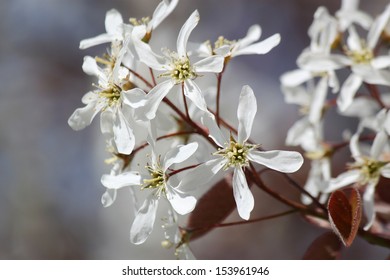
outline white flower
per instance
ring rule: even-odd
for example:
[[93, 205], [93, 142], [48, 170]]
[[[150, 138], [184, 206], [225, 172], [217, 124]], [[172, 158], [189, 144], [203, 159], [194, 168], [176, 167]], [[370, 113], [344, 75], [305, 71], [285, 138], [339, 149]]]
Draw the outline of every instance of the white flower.
[[174, 164], [180, 163], [186, 160], [195, 153], [198, 147], [198, 144], [194, 142], [186, 145], [178, 146], [168, 151], [161, 163], [152, 150], [152, 164], [145, 167], [149, 173], [142, 175], [142, 189], [149, 189], [152, 191], [147, 197], [143, 204], [138, 211], [130, 231], [130, 241], [135, 244], [140, 244], [144, 242], [152, 232], [157, 211], [159, 199], [162, 197], [166, 198], [170, 203], [173, 209], [180, 215], [184, 215], [190, 212], [194, 209], [197, 200], [193, 197], [185, 194], [180, 188], [180, 182], [178, 186], [174, 187], [170, 177], [167, 171]]
[[184, 94], [202, 111], [208, 112], [207, 105], [200, 89], [197, 84], [193, 81], [201, 72], [208, 72], [217, 73], [222, 71], [224, 58], [220, 56], [212, 56], [201, 60], [195, 63], [191, 62], [188, 56], [186, 48], [190, 34], [199, 22], [199, 15], [196, 10], [184, 24], [179, 33], [177, 41], [177, 53], [166, 50], [164, 52], [165, 58], [157, 55], [153, 52], [148, 44], [142, 42], [140, 34], [145, 33], [145, 27], [140, 26], [135, 27], [133, 31], [134, 45], [141, 61], [151, 68], [163, 72], [160, 76], [169, 78], [158, 84], [141, 100], [130, 100], [129, 104], [137, 109], [138, 115], [142, 118], [151, 119], [155, 118], [156, 110], [163, 99], [175, 85], [182, 85], [184, 88]]
[[364, 191], [363, 200], [364, 211], [367, 219], [367, 222], [363, 229], [367, 230], [371, 227], [375, 219], [374, 198], [375, 188], [378, 183], [380, 176], [390, 178], [390, 161], [384, 157], [384, 152], [387, 145], [388, 147], [388, 136], [384, 131], [380, 131], [376, 136], [373, 142], [369, 155], [365, 155], [361, 153], [361, 149], [359, 147], [359, 134], [354, 134], [350, 141], [350, 147], [352, 155], [356, 162], [350, 165], [350, 170], [340, 174], [338, 177], [330, 180], [328, 187], [325, 191], [327, 192], [331, 192], [351, 184], [357, 184], [358, 186], [365, 187]]
[[372, 23], [372, 19], [369, 15], [362, 11], [358, 10], [360, 0], [342, 0], [341, 8], [336, 13], [336, 17], [338, 18], [339, 26], [340, 31], [343, 32], [353, 24], [355, 23], [361, 26], [365, 29], [368, 29]]
[[260, 26], [256, 24], [251, 26], [248, 31], [245, 37], [236, 41], [232, 41], [228, 40], [221, 36], [218, 38], [213, 47], [209, 41], [207, 41], [200, 45], [197, 51], [201, 57], [207, 57], [216, 54], [231, 58], [237, 56], [244, 55], [259, 54], [266, 54], [272, 49], [280, 43], [280, 34], [275, 34], [264, 40], [256, 43], [253, 43], [260, 39], [262, 30]]
[[348, 64], [351, 68], [352, 72], [346, 80], [341, 88], [339, 97], [337, 101], [340, 110], [345, 111], [350, 106], [357, 91], [364, 81], [365, 82], [371, 84], [385, 85], [390, 86], [390, 71], [385, 69], [390, 66], [390, 55], [382, 55], [376, 56], [375, 49], [381, 34], [389, 21], [390, 15], [390, 5], [388, 5], [385, 10], [374, 22], [368, 32], [366, 40], [362, 40], [353, 26], [349, 28], [349, 36], [347, 42], [347, 48], [346, 53], [350, 61]]
[[189, 172], [182, 182], [183, 188], [188, 188], [206, 183], [217, 173], [222, 169], [227, 170], [233, 167], [233, 192], [239, 214], [241, 218], [248, 220], [253, 209], [254, 205], [254, 199], [247, 183], [244, 168], [249, 166], [250, 161], [258, 163], [275, 170], [288, 173], [297, 171], [303, 163], [303, 158], [298, 152], [282, 151], [278, 150], [270, 151], [261, 151], [257, 150], [258, 145], [254, 145], [247, 142], [249, 138], [257, 109], [257, 104], [256, 99], [252, 90], [249, 86], [244, 86], [241, 91], [237, 113], [239, 123], [238, 128], [238, 139], [236, 140], [231, 137], [227, 140], [216, 124], [214, 120], [206, 116], [203, 121], [210, 131], [210, 136], [221, 149], [214, 153], [215, 158], [204, 163]]
[[[106, 33], [104, 33], [92, 38], [82, 40], [80, 43], [80, 49], [84, 49], [101, 44], [111, 42], [123, 42], [126, 35], [125, 34], [126, 29], [121, 15], [116, 9], [112, 9], [107, 11], [105, 19], [105, 25]], [[130, 26], [128, 26], [127, 32], [130, 32]]]
[[88, 56], [84, 58], [83, 69], [85, 73], [98, 77], [98, 81], [97, 90], [88, 92], [83, 96], [82, 101], [86, 106], [75, 110], [68, 120], [68, 124], [75, 130], [79, 130], [83, 129], [90, 124], [96, 115], [101, 111], [101, 129], [103, 133], [113, 132], [115, 143], [119, 153], [130, 154], [134, 147], [135, 143], [135, 139], [131, 126], [132, 112], [132, 108], [123, 103], [123, 99], [125, 95], [139, 94], [138, 92], [142, 90], [136, 88], [125, 91], [124, 88], [132, 86], [128, 78], [129, 73], [127, 69], [119, 66], [114, 57], [108, 60], [98, 59], [108, 66], [104, 69], [99, 67], [95, 59]]

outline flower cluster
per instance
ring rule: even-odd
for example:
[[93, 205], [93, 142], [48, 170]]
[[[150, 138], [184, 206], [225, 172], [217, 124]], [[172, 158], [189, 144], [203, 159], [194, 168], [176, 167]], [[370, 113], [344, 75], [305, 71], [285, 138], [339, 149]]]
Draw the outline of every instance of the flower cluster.
[[[85, 106], [75, 110], [68, 120], [69, 125], [76, 130], [85, 129], [99, 113], [101, 131], [107, 141], [107, 149], [113, 156], [106, 162], [113, 165], [111, 171], [101, 177], [101, 181], [106, 190], [102, 197], [102, 203], [106, 207], [114, 203], [119, 188], [129, 187], [134, 206], [135, 216], [130, 232], [130, 241], [135, 244], [142, 244], [152, 232], [158, 212], [158, 205], [161, 200], [167, 201], [170, 209], [165, 215], [164, 229], [173, 229], [173, 233], [166, 233], [165, 247], [176, 246], [176, 254], [188, 257], [192, 255], [179, 227], [177, 215], [189, 214], [196, 206], [197, 200], [194, 190], [202, 188], [220, 171], [233, 173], [232, 190], [239, 214], [243, 219], [248, 220], [254, 205], [254, 199], [247, 182], [248, 172], [256, 172], [253, 162], [284, 173], [296, 172], [304, 161], [300, 153], [278, 150], [266, 151], [249, 139], [257, 108], [257, 102], [253, 90], [248, 86], [243, 86], [239, 99], [237, 114], [239, 124], [236, 130], [219, 116], [220, 77], [231, 59], [240, 55], [265, 54], [280, 43], [279, 33], [259, 42], [261, 31], [260, 25], [252, 25], [243, 39], [228, 40], [221, 36], [213, 44], [208, 41], [198, 44], [189, 51], [187, 42], [200, 19], [198, 11], [194, 11], [181, 28], [176, 41], [176, 51], [163, 48], [160, 53], [151, 45], [156, 29], [178, 4], [178, 0], [162, 0], [150, 18], [124, 20], [118, 10], [107, 11], [105, 22], [106, 33], [81, 41], [80, 48], [84, 49], [101, 44], [108, 44], [107, 53], [97, 57], [85, 56], [83, 66], [84, 73], [95, 77], [94, 89], [85, 94], [82, 99]], [[215, 75], [218, 89], [209, 94], [198, 82], [208, 75]], [[137, 204], [140, 197], [146, 198], [142, 204]], [[210, 109], [217, 106], [217, 113]]]
[[[304, 116], [293, 125], [288, 132], [286, 142], [290, 145], [301, 146], [306, 153], [306, 157], [311, 160], [311, 168], [304, 189], [325, 203], [329, 193], [350, 185], [358, 188], [363, 194], [363, 208], [366, 220], [364, 229], [369, 230], [375, 222], [375, 205], [376, 199], [375, 190], [381, 176], [390, 178], [389, 136], [390, 126], [389, 97], [385, 90], [390, 84], [390, 54], [388, 48], [389, 37], [390, 5], [387, 6], [381, 14], [374, 18], [359, 9], [359, 1], [343, 0], [341, 9], [332, 16], [325, 7], [318, 8], [314, 15], [314, 20], [308, 31], [311, 43], [299, 56], [297, 60], [298, 69], [286, 73], [280, 78], [286, 102], [299, 105]], [[333, 141], [326, 136], [325, 128], [331, 121], [334, 128], [334, 110], [339, 116], [357, 118], [359, 123], [357, 129]], [[353, 161], [344, 165], [345, 169], [333, 177], [331, 165], [333, 155], [342, 148], [349, 146]], [[303, 196], [302, 201], [308, 205], [312, 201]]]

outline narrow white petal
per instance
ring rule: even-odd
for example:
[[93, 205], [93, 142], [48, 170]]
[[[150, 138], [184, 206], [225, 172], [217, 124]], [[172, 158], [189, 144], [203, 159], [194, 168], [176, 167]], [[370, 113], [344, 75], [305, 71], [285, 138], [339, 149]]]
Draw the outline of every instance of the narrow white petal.
[[257, 111], [257, 103], [256, 98], [252, 89], [248, 86], [243, 86], [240, 94], [238, 107], [237, 112], [237, 116], [239, 124], [238, 125], [238, 142], [242, 144], [247, 141], [250, 136], [254, 119]]
[[141, 177], [139, 173], [134, 171], [128, 171], [130, 172], [119, 173], [121, 174], [117, 175], [104, 174], [101, 179], [101, 182], [106, 188], [111, 189], [117, 189], [130, 186], [139, 186], [141, 183]]
[[295, 69], [297, 70], [293, 70], [286, 73], [281, 76], [281, 82], [283, 86], [290, 87], [296, 87], [309, 80], [314, 77], [310, 71], [309, 71], [301, 69]]
[[210, 181], [223, 167], [226, 164], [227, 160], [221, 157], [222, 158], [217, 158], [206, 162], [187, 172], [182, 181], [181, 182], [180, 189], [184, 191], [191, 191], [199, 188]]
[[137, 109], [136, 110], [136, 117], [142, 120], [143, 120], [145, 116], [146, 118], [150, 120], [155, 118], [156, 112], [161, 102], [164, 98], [167, 95], [174, 85], [173, 81], [172, 80], [168, 80], [159, 84], [152, 89], [147, 95], [147, 100], [144, 106]]
[[248, 46], [240, 49], [232, 53], [232, 56], [246, 55], [257, 54], [259, 55], [268, 53], [271, 50], [275, 47], [280, 43], [281, 38], [279, 34], [275, 34], [270, 37], [260, 42]]
[[359, 181], [361, 177], [361, 174], [359, 170], [350, 170], [340, 174], [338, 177], [331, 179], [328, 186], [324, 191], [325, 192], [329, 193], [341, 188], [355, 183]]
[[106, 189], [106, 192], [102, 195], [101, 200], [101, 204], [102, 202], [103, 207], [108, 207], [112, 205], [115, 202], [117, 194], [117, 190], [115, 189]]
[[353, 51], [360, 51], [362, 48], [362, 41], [355, 28], [353, 27], [355, 26], [351, 26], [348, 30], [349, 31], [349, 35], [347, 39], [347, 44], [349, 49]]
[[372, 65], [356, 65], [352, 67], [352, 71], [357, 75], [358, 75], [366, 82], [370, 84], [385, 85], [390, 86], [390, 71], [386, 70], [378, 69], [373, 68]]
[[127, 154], [127, 155], [131, 153], [134, 147], [135, 143], [135, 137], [133, 133], [133, 131], [128, 122], [125, 118], [121, 110], [119, 108], [115, 116], [113, 128], [114, 137], [114, 141], [117, 147], [118, 152], [122, 154]]
[[138, 211], [135, 218], [130, 231], [130, 241], [134, 244], [140, 244], [144, 243], [150, 234], [152, 232], [156, 216], [157, 209], [158, 205], [158, 199], [152, 192], [146, 199], [141, 207]]
[[250, 26], [245, 37], [239, 40], [237, 44], [239, 49], [243, 48], [249, 45], [258, 40], [261, 36], [262, 31], [260, 25], [257, 24]]
[[217, 124], [214, 117], [210, 116], [209, 114], [205, 114], [202, 118], [201, 120], [203, 124], [204, 125], [208, 128], [209, 132], [209, 137], [213, 139], [213, 140], [218, 146], [223, 147], [228, 141], [225, 136], [220, 129]]
[[380, 155], [384, 152], [384, 149], [386, 145], [388, 142], [388, 136], [385, 131], [381, 130], [382, 131], [378, 132], [373, 142], [370, 153], [372, 159], [379, 159]]
[[92, 38], [85, 39], [80, 42], [79, 48], [82, 49], [86, 49], [91, 47], [94, 46], [114, 41], [117, 37], [117, 35], [104, 33], [105, 34], [101, 34]]
[[304, 52], [297, 58], [297, 63], [299, 67], [308, 71], [315, 72], [324, 72], [336, 70], [344, 67], [351, 64], [351, 59], [343, 55], [333, 54], [314, 53], [310, 52]]
[[113, 134], [113, 126], [115, 117], [112, 111], [113, 110], [104, 110], [100, 115], [100, 124], [101, 132], [104, 134]]
[[342, 112], [346, 110], [352, 103], [354, 97], [357, 91], [361, 85], [362, 83], [362, 78], [359, 76], [352, 73], [343, 84], [340, 91], [340, 94], [337, 100], [338, 107]]
[[202, 93], [200, 89], [197, 84], [193, 81], [187, 79], [184, 83], [184, 94], [201, 110], [211, 115], [212, 114], [208, 111], [206, 102]]
[[182, 27], [179, 33], [177, 41], [177, 51], [179, 56], [181, 57], [185, 57], [187, 56], [187, 52], [186, 51], [188, 39], [190, 35], [193, 30], [197, 25], [200, 19], [199, 13], [196, 9], [187, 20]]
[[375, 212], [374, 199], [375, 189], [377, 182], [372, 182], [368, 184], [363, 196], [363, 207], [367, 222], [363, 229], [365, 230], [369, 230], [369, 229], [372, 225], [374, 223], [376, 214]]
[[360, 135], [359, 133], [355, 133], [351, 138], [349, 143], [349, 147], [351, 154], [352, 157], [357, 161], [361, 160], [362, 152], [361, 152], [359, 143], [360, 143], [359, 139]]
[[390, 165], [389, 163], [387, 164], [386, 165], [382, 167], [381, 171], [381, 175], [386, 178], [390, 178]]
[[95, 59], [90, 56], [85, 56], [83, 61], [82, 68], [84, 72], [84, 73], [98, 77], [99, 79], [101, 78], [105, 79], [105, 75], [100, 68], [97, 63]]
[[93, 119], [99, 111], [96, 107], [96, 102], [91, 102], [84, 107], [76, 109], [73, 113], [68, 120], [68, 123], [71, 128], [75, 130], [81, 130], [85, 128], [86, 126], [90, 125]]
[[213, 55], [215, 56], [210, 56], [199, 61], [193, 64], [194, 69], [196, 73], [207, 72], [218, 73], [222, 71], [223, 70], [224, 62], [224, 57], [217, 55]]
[[314, 124], [318, 123], [321, 119], [322, 117], [323, 107], [326, 99], [328, 88], [328, 77], [326, 76], [322, 78], [321, 79], [318, 83], [313, 94], [314, 94], [310, 108], [309, 117], [310, 122]]
[[105, 28], [108, 34], [121, 34], [123, 21], [121, 14], [116, 10], [115, 9], [111, 9], [106, 13], [105, 22]]
[[297, 152], [293, 151], [284, 151], [276, 150], [263, 152], [255, 150], [251, 150], [248, 154], [248, 158], [253, 161], [275, 170], [286, 173], [291, 173], [296, 171], [302, 166], [303, 162], [303, 158], [301, 154]]
[[371, 62], [371, 65], [376, 69], [381, 69], [386, 68], [390, 66], [390, 56], [388, 55], [384, 55], [382, 56], [378, 56], [374, 58]]
[[143, 90], [139, 88], [134, 88], [136, 89], [130, 89], [132, 90], [122, 92], [123, 102], [133, 108], [138, 108], [144, 106], [146, 106], [145, 105], [147, 101], [147, 95]]
[[164, 62], [164, 59], [153, 52], [149, 44], [144, 43], [142, 40], [146, 33], [146, 30], [144, 25], [140, 25], [133, 28], [132, 34], [133, 42], [134, 47], [139, 57], [140, 61], [144, 63], [151, 68], [156, 70], [161, 71], [167, 70], [167, 67]]
[[181, 215], [185, 215], [191, 212], [192, 212], [195, 207], [196, 203], [197, 200], [193, 196], [187, 195], [187, 196], [183, 193], [176, 189], [175, 189], [167, 184], [167, 198], [176, 212]]
[[173, 164], [180, 163], [186, 160], [191, 156], [194, 154], [198, 147], [198, 143], [197, 142], [193, 142], [186, 145], [180, 145], [173, 148], [167, 152], [164, 158], [162, 167], [164, 172], [165, 171]]
[[178, 0], [166, 1], [164, 0], [160, 2], [160, 3], [155, 10], [150, 24], [151, 24], [152, 29], [155, 29], [173, 10], [176, 6], [178, 2]]
[[254, 199], [252, 194], [248, 186], [245, 175], [241, 167], [236, 167], [238, 168], [234, 168], [233, 181], [233, 192], [238, 212], [241, 218], [247, 220], [250, 218], [250, 214], [254, 207]]
[[386, 9], [384, 11], [381, 15], [377, 17], [371, 26], [367, 36], [367, 44], [370, 49], [374, 49], [376, 46], [381, 35], [389, 21], [390, 17], [390, 5], [387, 5]]

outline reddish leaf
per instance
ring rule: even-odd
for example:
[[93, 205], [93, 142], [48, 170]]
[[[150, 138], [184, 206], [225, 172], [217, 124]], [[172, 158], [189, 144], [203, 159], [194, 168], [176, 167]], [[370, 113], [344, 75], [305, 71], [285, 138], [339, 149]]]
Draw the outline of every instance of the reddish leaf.
[[309, 247], [303, 257], [304, 260], [332, 260], [339, 259], [341, 254], [342, 244], [339, 238], [332, 232], [326, 232], [314, 240]]
[[338, 235], [345, 246], [349, 247], [352, 243], [356, 236], [360, 223], [362, 215], [361, 198], [359, 193], [357, 189], [353, 188], [348, 190], [344, 191], [339, 190], [332, 193], [329, 199], [328, 206], [329, 221], [330, 221], [333, 231]]
[[213, 226], [221, 222], [228, 217], [231, 212], [235, 209], [236, 205], [233, 195], [231, 185], [231, 175], [219, 181], [206, 193], [199, 199], [196, 207], [189, 217], [187, 226], [188, 230], [195, 229], [190, 236], [190, 241], [198, 238], [213, 229]]

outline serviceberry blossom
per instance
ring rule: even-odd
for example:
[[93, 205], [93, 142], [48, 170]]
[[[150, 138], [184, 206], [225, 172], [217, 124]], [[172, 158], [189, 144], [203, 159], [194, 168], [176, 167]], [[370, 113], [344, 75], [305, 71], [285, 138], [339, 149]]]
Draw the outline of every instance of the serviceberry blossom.
[[159, 83], [143, 98], [139, 98], [139, 96], [134, 96], [129, 102], [137, 111], [140, 118], [154, 119], [156, 114], [156, 110], [163, 99], [171, 90], [176, 85], [182, 86], [185, 96], [189, 98], [201, 111], [208, 112], [207, 105], [200, 88], [194, 81], [200, 74], [205, 72], [218, 73], [222, 71], [224, 58], [217, 55], [208, 57], [192, 64], [187, 52], [187, 44], [189, 36], [198, 23], [200, 18], [198, 11], [194, 11], [180, 30], [177, 41], [177, 53], [167, 49], [163, 50], [164, 57], [158, 56], [153, 52], [148, 44], [142, 42], [140, 34], [144, 34], [144, 27], [141, 26], [133, 29], [134, 44], [141, 61], [151, 68], [155, 70], [164, 72], [158, 75], [169, 79]]
[[253, 144], [248, 142], [257, 109], [257, 102], [252, 89], [248, 86], [244, 86], [241, 92], [237, 111], [238, 123], [238, 131], [237, 140], [231, 135], [229, 140], [225, 137], [212, 118], [205, 116], [204, 120], [205, 124], [210, 130], [210, 136], [220, 148], [213, 154], [215, 158], [208, 161], [202, 164], [191, 171], [182, 182], [183, 186], [188, 189], [192, 184], [202, 184], [206, 183], [221, 170], [227, 171], [233, 168], [233, 192], [239, 214], [241, 218], [248, 220], [253, 209], [254, 205], [254, 198], [248, 186], [244, 169], [249, 167], [251, 161], [258, 163], [272, 169], [282, 172], [289, 173], [297, 171], [303, 163], [303, 158], [298, 152], [282, 151], [278, 150], [268, 151], [258, 151], [259, 145]]
[[245, 37], [241, 39], [237, 40], [229, 40], [222, 36], [219, 36], [213, 46], [209, 40], [200, 45], [197, 50], [198, 54], [202, 57], [206, 57], [214, 55], [221, 55], [225, 57], [225, 63], [234, 57], [242, 55], [261, 54], [266, 54], [272, 49], [279, 44], [281, 39], [279, 34], [275, 34], [262, 41], [254, 43], [260, 39], [262, 31], [260, 26], [256, 24], [250, 27]]
[[130, 231], [130, 241], [135, 244], [140, 244], [144, 242], [152, 232], [156, 216], [158, 204], [161, 197], [168, 200], [174, 210], [180, 215], [184, 215], [190, 212], [194, 209], [197, 200], [192, 196], [186, 194], [181, 188], [181, 184], [174, 186], [169, 173], [169, 168], [175, 164], [182, 163], [193, 155], [196, 151], [198, 147], [198, 143], [194, 142], [189, 144], [176, 146], [167, 152], [162, 160], [153, 150], [151, 158], [152, 162], [145, 167], [147, 172], [141, 173], [142, 183], [141, 188], [144, 190], [149, 190], [151, 191], [138, 211]]

